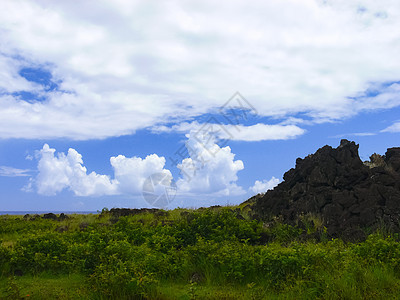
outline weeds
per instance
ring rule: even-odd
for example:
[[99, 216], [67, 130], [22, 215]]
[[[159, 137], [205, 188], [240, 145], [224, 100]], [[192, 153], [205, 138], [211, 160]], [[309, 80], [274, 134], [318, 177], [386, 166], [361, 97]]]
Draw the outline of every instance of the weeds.
[[[158, 214], [145, 212], [112, 220], [111, 213], [104, 209], [100, 215], [74, 215], [62, 220], [45, 220], [40, 218], [0, 217], [0, 298], [19, 299], [24, 295], [31, 293], [27, 285], [35, 292], [33, 298], [69, 297], [55, 287], [66, 278], [71, 278], [71, 285], [66, 290], [72, 292], [73, 298], [96, 299], [112, 298], [125, 299], [265, 299], [274, 298], [319, 299], [356, 299], [395, 298], [400, 292], [400, 246], [397, 236], [381, 230], [370, 235], [366, 241], [354, 244], [329, 239], [324, 231], [323, 222], [316, 216], [307, 215], [302, 217], [300, 226], [290, 226], [277, 219], [265, 224], [251, 219], [246, 212], [237, 207], [216, 207], [197, 211], [180, 209]], [[48, 291], [37, 287], [46, 275], [55, 278]], [[321, 242], [303, 238], [321, 233]], [[73, 273], [80, 278], [75, 281]], [[62, 225], [65, 230], [57, 230]]]

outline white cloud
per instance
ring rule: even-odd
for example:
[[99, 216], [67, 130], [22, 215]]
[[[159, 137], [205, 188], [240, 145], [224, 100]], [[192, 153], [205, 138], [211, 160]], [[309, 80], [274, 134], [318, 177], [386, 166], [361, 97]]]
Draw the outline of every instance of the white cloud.
[[221, 139], [226, 139], [236, 141], [245, 141], [250, 142], [268, 140], [285, 140], [295, 138], [305, 133], [305, 130], [295, 125], [280, 125], [282, 124], [271, 125], [259, 123], [254, 125], [247, 126], [241, 125], [236, 125], [217, 123], [199, 123], [196, 121], [190, 123], [184, 122], [168, 127], [164, 125], [159, 126], [155, 126], [152, 130], [157, 133], [160, 132], [178, 132], [199, 131], [214, 131], [216, 136]]
[[22, 77], [18, 75], [18, 70], [22, 67], [22, 63], [16, 59], [5, 55], [0, 55], [0, 92], [5, 92], [10, 93], [17, 92], [23, 90], [37, 90], [36, 86]]
[[267, 192], [267, 191], [272, 189], [280, 183], [280, 180], [274, 177], [273, 177], [269, 180], [264, 180], [262, 181], [256, 180], [254, 186], [250, 187], [249, 190], [257, 194]]
[[188, 139], [186, 144], [190, 157], [183, 159], [182, 163], [177, 166], [181, 171], [182, 178], [177, 181], [177, 185], [180, 192], [184, 194], [211, 194], [224, 196], [241, 194], [245, 192], [240, 187], [236, 185], [237, 178], [237, 172], [244, 169], [243, 161], [239, 160], [234, 160], [235, 154], [231, 153], [231, 148], [228, 146], [222, 148], [216, 144], [212, 135], [203, 136], [199, 136], [197, 132], [192, 131], [187, 135]]
[[164, 174], [172, 181], [172, 173], [168, 170], [164, 169], [166, 159], [155, 154], [151, 154], [144, 159], [137, 157], [127, 158], [122, 155], [110, 158], [110, 162], [114, 169], [115, 178], [118, 182], [120, 192], [128, 194], [138, 194], [142, 193], [143, 184], [148, 177], [153, 174], [160, 173]]
[[54, 195], [65, 189], [72, 191], [76, 196], [90, 196], [117, 195], [121, 194], [138, 195], [142, 193], [143, 184], [147, 177], [155, 173], [162, 173], [172, 179], [172, 176], [169, 170], [164, 169], [165, 161], [165, 157], [159, 157], [155, 154], [149, 155], [144, 159], [137, 157], [128, 158], [122, 155], [110, 158], [110, 162], [114, 170], [114, 180], [106, 175], [101, 175], [94, 172], [87, 174], [87, 169], [83, 164], [82, 155], [78, 153], [75, 149], [69, 148], [67, 155], [61, 153], [55, 154], [56, 150], [45, 144], [41, 150], [36, 152], [36, 156], [38, 160], [38, 175], [30, 180], [24, 190], [29, 191], [37, 190], [38, 194], [49, 195]]
[[[222, 105], [237, 89], [249, 100], [261, 116], [291, 118], [301, 113], [315, 122], [324, 122], [352, 116], [362, 111], [400, 106], [399, 92], [395, 85], [392, 90], [382, 87], [384, 93], [376, 97], [362, 94], [375, 83], [399, 81], [400, 75], [398, 31], [400, 24], [400, 2], [391, 0], [373, 1], [335, 1], [283, 0], [246, 2], [237, 0], [230, 2], [229, 8], [210, 0], [199, 3], [174, 1], [160, 3], [153, 1], [98, 1], [95, 6], [91, 1], [81, 1], [77, 4], [69, 1], [33, 1], [3, 0], [0, 12], [0, 42], [2, 46], [0, 57], [0, 138], [66, 138], [81, 140], [132, 134], [137, 130], [174, 120], [180, 122], [208, 112]], [[55, 80], [62, 80], [59, 90], [44, 92], [40, 85], [27, 81], [18, 74], [19, 68], [41, 66], [50, 70]], [[44, 102], [28, 103], [11, 94], [19, 91], [26, 91], [48, 97]], [[269, 128], [264, 124], [264, 135], [269, 135], [268, 130], [283, 130], [291, 135], [296, 128]]]
[[363, 111], [363, 110], [367, 111], [373, 109], [382, 109], [386, 108], [387, 109], [395, 107], [400, 105], [400, 84], [397, 82], [387, 85], [389, 86], [381, 85], [373, 85], [369, 88], [374, 92], [380, 91], [377, 95], [359, 95], [357, 102], [355, 104], [355, 109], [358, 111]]
[[400, 132], [400, 122], [395, 122], [395, 123], [384, 129], [381, 131], [384, 132], [396, 133]]
[[[41, 150], [37, 152], [38, 164], [38, 169], [39, 173], [34, 181], [38, 193], [45, 195], [54, 195], [65, 189], [71, 190], [75, 195], [80, 196], [109, 195], [116, 194], [118, 183], [105, 175], [100, 175], [93, 172], [87, 175], [87, 169], [83, 165], [82, 157], [75, 149], [69, 148], [67, 155], [60, 153], [55, 157], [55, 149], [50, 148], [46, 143]], [[27, 188], [27, 190], [32, 189], [32, 181]]]
[[[45, 144], [41, 150], [35, 154], [38, 161], [38, 175], [30, 180], [23, 191], [35, 191], [43, 195], [55, 195], [66, 189], [71, 191], [78, 196], [129, 195], [141, 195], [145, 181], [153, 174], [162, 174], [164, 184], [168, 186], [172, 183], [173, 178], [171, 172], [164, 168], [166, 159], [155, 154], [149, 155], [143, 159], [139, 157], [128, 158], [122, 155], [109, 158], [114, 171], [114, 176], [102, 175], [92, 172], [88, 174], [87, 169], [84, 165], [82, 157], [75, 149], [70, 148], [67, 154], [61, 153], [56, 154], [56, 150]], [[182, 176], [177, 183], [179, 193], [183, 195], [191, 195], [195, 194], [220, 196], [244, 194], [243, 189], [236, 185], [237, 178], [237, 172], [244, 168], [242, 160], [234, 160], [234, 155], [228, 146], [221, 148], [211, 140], [200, 141], [192, 135], [186, 143], [191, 157], [185, 159], [177, 166], [182, 172]]]
[[31, 170], [24, 169], [20, 169], [6, 166], [0, 166], [0, 176], [7, 177], [23, 177], [30, 176], [29, 173]]
[[249, 126], [237, 125], [230, 125], [217, 126], [218, 133], [218, 137], [222, 139], [230, 139], [236, 141], [245, 141], [249, 142], [252, 141], [275, 140], [285, 140], [295, 138], [305, 133], [305, 130], [297, 126], [293, 125], [271, 125], [259, 123], [254, 125]]
[[374, 132], [359, 132], [357, 133], [349, 133], [341, 134], [333, 136], [331, 137], [334, 138], [346, 138], [359, 137], [374, 136], [378, 134]]

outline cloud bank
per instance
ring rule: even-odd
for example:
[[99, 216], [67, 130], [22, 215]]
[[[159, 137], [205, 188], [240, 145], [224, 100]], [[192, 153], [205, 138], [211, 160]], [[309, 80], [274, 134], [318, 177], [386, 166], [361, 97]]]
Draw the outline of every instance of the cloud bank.
[[[122, 155], [109, 158], [114, 171], [113, 179], [107, 175], [102, 175], [95, 172], [88, 173], [81, 155], [74, 149], [70, 148], [67, 154], [61, 153], [56, 153], [56, 149], [51, 148], [46, 143], [42, 149], [36, 152], [36, 158], [38, 162], [38, 173], [35, 177], [31, 177], [29, 183], [24, 187], [24, 191], [35, 191], [39, 194], [48, 196], [55, 195], [65, 190], [71, 191], [74, 195], [79, 196], [130, 195], [137, 196], [142, 194], [145, 181], [154, 174], [163, 174], [164, 181], [172, 182], [173, 178], [170, 170], [164, 168], [166, 159], [155, 154], [148, 155], [143, 159], [139, 157], [128, 158]], [[237, 172], [244, 168], [242, 160], [234, 160], [234, 155], [229, 147], [219, 147], [213, 140], [201, 141], [190, 134], [186, 146], [190, 157], [183, 159], [177, 166], [181, 172], [181, 178], [177, 181], [178, 193], [185, 195], [195, 194], [200, 195], [236, 195], [244, 193], [243, 189], [236, 185], [237, 178]]]
[[[2, 46], [0, 57], [0, 138], [23, 138], [32, 139], [65, 138], [77, 140], [99, 139], [133, 133], [137, 130], [171, 122], [181, 122], [214, 110], [221, 105], [238, 89], [251, 103], [262, 117], [289, 119], [303, 114], [308, 120], [319, 123], [347, 118], [364, 111], [400, 106], [398, 85], [400, 70], [398, 31], [400, 27], [400, 4], [396, 1], [386, 0], [348, 1], [292, 0], [254, 1], [250, 4], [244, 1], [231, 1], [229, 7], [209, 0], [200, 3], [176, 1], [163, 2], [147, 1], [98, 1], [95, 5], [89, 1], [29, 1], [3, 0], [0, 12], [0, 42]], [[260, 124], [261, 136], [248, 135], [250, 140], [257, 140], [277, 136], [296, 137], [302, 132], [299, 128]], [[42, 78], [32, 77], [21, 71], [27, 68], [41, 74]]]

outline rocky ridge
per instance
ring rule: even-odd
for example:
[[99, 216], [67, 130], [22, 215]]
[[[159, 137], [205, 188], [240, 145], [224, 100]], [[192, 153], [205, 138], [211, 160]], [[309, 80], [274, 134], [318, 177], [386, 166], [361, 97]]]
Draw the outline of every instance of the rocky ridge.
[[369, 162], [362, 162], [358, 153], [358, 144], [343, 139], [337, 148], [326, 146], [320, 148], [317, 152], [302, 159], [298, 157], [295, 167], [284, 174], [284, 181], [278, 185], [275, 189], [256, 199], [253, 209], [256, 219], [269, 220], [274, 216], [280, 216], [285, 223], [298, 224], [300, 216], [311, 215], [318, 217], [326, 228], [327, 234], [331, 237], [340, 237], [352, 240], [359, 240], [365, 238], [365, 233], [382, 227], [392, 231], [400, 231], [400, 148], [389, 148], [384, 156], [377, 154], [372, 155]]

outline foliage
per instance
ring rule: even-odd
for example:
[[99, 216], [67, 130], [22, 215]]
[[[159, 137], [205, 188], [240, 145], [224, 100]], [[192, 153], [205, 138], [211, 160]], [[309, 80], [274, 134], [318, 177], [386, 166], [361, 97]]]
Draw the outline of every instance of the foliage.
[[[195, 210], [178, 209], [162, 214], [143, 212], [131, 216], [115, 217], [105, 208], [100, 215], [73, 215], [64, 220], [45, 220], [41, 218], [0, 217], [0, 298], [19, 298], [34, 291], [38, 298], [68, 298], [66, 290], [57, 290], [63, 280], [71, 283], [70, 291], [74, 298], [163, 299], [261, 299], [269, 298], [340, 299], [391, 298], [400, 293], [400, 244], [396, 235], [371, 234], [366, 241], [355, 244], [325, 238], [316, 243], [314, 236], [323, 229], [317, 218], [306, 216], [302, 221], [303, 228], [283, 224], [277, 219], [267, 224], [254, 220], [238, 207]], [[55, 280], [47, 291], [35, 289], [35, 282], [49, 282], [50, 278]]]

